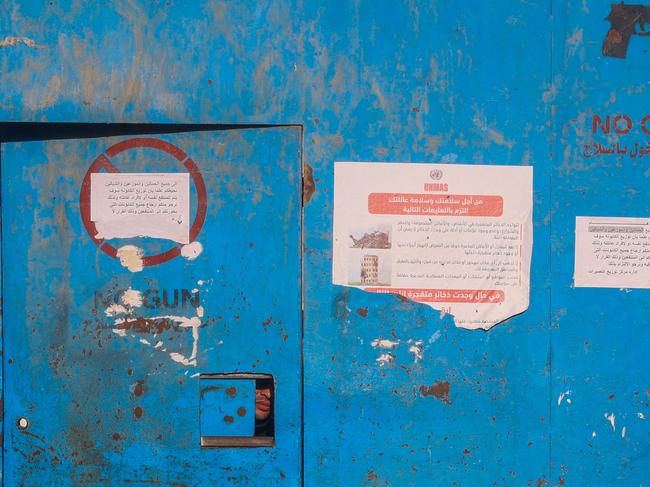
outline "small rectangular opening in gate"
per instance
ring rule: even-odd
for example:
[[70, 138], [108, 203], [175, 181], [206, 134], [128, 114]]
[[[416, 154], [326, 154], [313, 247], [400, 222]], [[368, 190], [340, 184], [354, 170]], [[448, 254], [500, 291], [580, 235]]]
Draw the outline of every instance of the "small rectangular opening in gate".
[[275, 425], [275, 386], [273, 376], [268, 374], [235, 374], [201, 374], [199, 379], [200, 409], [200, 439], [201, 447], [274, 447]]

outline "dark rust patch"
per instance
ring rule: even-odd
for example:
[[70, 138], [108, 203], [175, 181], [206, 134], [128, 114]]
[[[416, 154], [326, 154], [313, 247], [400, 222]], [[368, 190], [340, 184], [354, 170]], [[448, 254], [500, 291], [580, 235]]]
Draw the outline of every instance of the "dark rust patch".
[[236, 387], [230, 387], [225, 390], [226, 394], [231, 397], [235, 397], [237, 393], [237, 391]]
[[139, 406], [137, 406], [134, 410], [134, 416], [136, 419], [140, 419], [142, 417], [143, 413], [143, 409]]
[[124, 438], [123, 437], [123, 436], [118, 433], [113, 433], [112, 438], [113, 440], [118, 441]]
[[303, 167], [303, 204], [306, 205], [311, 199], [316, 190], [316, 188], [313, 176], [313, 170], [310, 165], [305, 163]]
[[439, 400], [447, 404], [452, 404], [449, 397], [450, 393], [450, 386], [449, 382], [445, 381], [436, 381], [433, 385], [429, 386], [420, 385], [420, 393], [425, 397], [429, 396], [433, 396]]
[[357, 312], [358, 315], [365, 318], [368, 314], [368, 307], [364, 307], [366, 308], [357, 308], [356, 312]]
[[135, 387], [134, 390], [134, 395], [137, 397], [143, 396], [142, 395], [144, 391], [143, 384], [140, 382], [138, 382]]
[[377, 474], [372, 471], [368, 471], [367, 475], [367, 479], [370, 480], [376, 480], [380, 477]]
[[264, 326], [268, 326], [272, 321], [272, 317], [269, 317], [266, 321], [262, 322], [263, 327]]
[[409, 301], [409, 299], [404, 296], [394, 293], [390, 293], [402, 302], [404, 303], [408, 303]]
[[167, 318], [160, 318], [156, 319], [142, 317], [123, 322], [116, 327], [118, 329], [131, 330], [137, 333], [155, 334], [159, 334], [164, 331], [172, 329], [176, 331], [183, 331], [188, 330], [181, 327], [175, 322]]
[[227, 415], [225, 416], [224, 417], [224, 422], [228, 423], [230, 424], [234, 422], [234, 417], [230, 416], [231, 415]]
[[237, 410], [237, 414], [241, 417], [242, 417], [246, 415], [246, 408], [244, 407], [239, 407]]

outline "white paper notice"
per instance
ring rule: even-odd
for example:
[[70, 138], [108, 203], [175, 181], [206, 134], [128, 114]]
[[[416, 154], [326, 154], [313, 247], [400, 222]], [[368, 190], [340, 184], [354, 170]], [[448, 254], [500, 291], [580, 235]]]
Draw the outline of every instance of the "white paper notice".
[[429, 164], [336, 162], [335, 169], [333, 263], [333, 280], [335, 284], [359, 287], [369, 292], [398, 294], [454, 316], [456, 326], [472, 329], [486, 329], [528, 308], [532, 246], [532, 167]]
[[167, 239], [184, 244], [189, 243], [189, 173], [92, 173], [91, 178], [91, 219], [95, 224], [98, 233], [96, 237], [101, 239], [143, 237]]
[[650, 218], [592, 217], [577, 216], [576, 222], [575, 266], [574, 281], [575, 287], [650, 288]]

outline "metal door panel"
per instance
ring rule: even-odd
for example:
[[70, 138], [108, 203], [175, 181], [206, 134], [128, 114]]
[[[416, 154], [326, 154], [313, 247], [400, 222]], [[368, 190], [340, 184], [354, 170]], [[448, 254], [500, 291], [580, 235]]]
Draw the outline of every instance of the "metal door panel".
[[[251, 475], [260, 483], [300, 483], [301, 417], [300, 208], [300, 131], [295, 127], [173, 134], [155, 137], [183, 149], [197, 165], [207, 188], [207, 216], [197, 238], [204, 250], [193, 261], [181, 256], [133, 273], [93, 243], [80, 217], [80, 189], [88, 167], [99, 155], [124, 138], [91, 139], [4, 144], [2, 148], [4, 287], [4, 338], [5, 396], [4, 471], [6, 485], [117, 485], [148, 482], [164, 485], [221, 485], [251, 481]], [[199, 438], [199, 373], [267, 373], [276, 380], [274, 448], [201, 449]], [[109, 158], [120, 172], [181, 172], [187, 169], [163, 151], [137, 147]], [[133, 238], [118, 242], [142, 245], [147, 255], [164, 252], [176, 244], [147, 238]], [[196, 366], [192, 362], [196, 331], [183, 320], [199, 319]], [[191, 214], [199, 207], [196, 189], [192, 183]], [[141, 291], [142, 305], [133, 300], [133, 291]], [[18, 426], [19, 417], [29, 420], [26, 430]]]

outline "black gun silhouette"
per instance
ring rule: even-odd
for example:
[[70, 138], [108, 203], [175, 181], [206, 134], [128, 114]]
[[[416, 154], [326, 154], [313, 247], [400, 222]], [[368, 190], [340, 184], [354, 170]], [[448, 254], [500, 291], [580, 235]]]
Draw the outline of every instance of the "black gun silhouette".
[[[605, 19], [611, 22], [611, 27], [606, 36], [602, 49], [602, 54], [609, 57], [622, 58], [626, 57], [630, 39], [632, 35], [646, 36], [650, 35], [650, 32], [645, 32], [645, 24], [650, 22], [650, 6], [634, 5], [627, 5], [622, 2], [619, 4], [612, 4], [610, 13]], [[636, 30], [638, 25], [640, 31]]]

